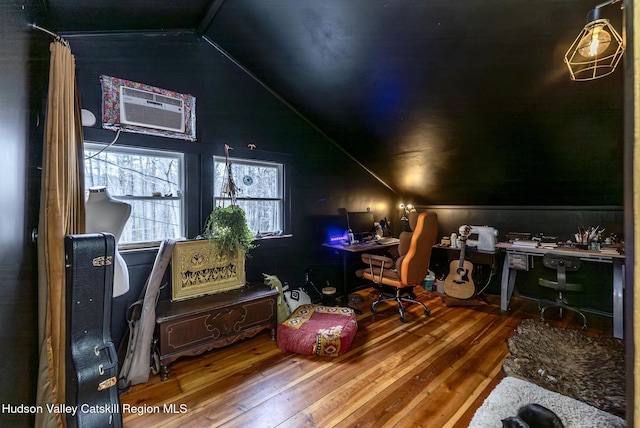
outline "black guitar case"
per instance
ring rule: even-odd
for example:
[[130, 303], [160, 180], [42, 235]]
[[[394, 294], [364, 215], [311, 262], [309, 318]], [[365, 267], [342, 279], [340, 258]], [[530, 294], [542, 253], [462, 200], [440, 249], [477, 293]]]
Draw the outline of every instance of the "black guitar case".
[[66, 283], [66, 405], [78, 410], [74, 413], [70, 411], [66, 413], [67, 427], [122, 427], [122, 418], [117, 387], [118, 357], [110, 334], [115, 245], [115, 237], [107, 232], [99, 234], [69, 235], [65, 237]]

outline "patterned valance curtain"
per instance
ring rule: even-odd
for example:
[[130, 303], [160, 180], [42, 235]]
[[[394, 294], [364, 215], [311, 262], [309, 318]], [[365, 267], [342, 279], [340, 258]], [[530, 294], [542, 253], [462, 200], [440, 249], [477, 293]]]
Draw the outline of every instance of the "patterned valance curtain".
[[[43, 406], [49, 403], [65, 403], [65, 272], [64, 237], [68, 234], [84, 233], [85, 227], [84, 197], [83, 142], [79, 96], [76, 85], [75, 70], [75, 59], [67, 43], [61, 39], [50, 44], [50, 69], [44, 142], [38, 235], [38, 255], [39, 277], [38, 281], [40, 365], [38, 376], [37, 403]], [[66, 427], [65, 415], [45, 413], [36, 414], [36, 427]]]

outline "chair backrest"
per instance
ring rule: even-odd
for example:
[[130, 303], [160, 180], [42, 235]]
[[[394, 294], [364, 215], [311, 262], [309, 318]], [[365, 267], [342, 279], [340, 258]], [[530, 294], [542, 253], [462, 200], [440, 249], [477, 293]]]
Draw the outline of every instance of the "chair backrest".
[[411, 243], [402, 263], [399, 270], [401, 282], [409, 286], [417, 285], [422, 283], [428, 271], [432, 247], [436, 241], [438, 233], [437, 213], [432, 212], [421, 212], [418, 216], [417, 222], [411, 237]]
[[579, 270], [580, 266], [580, 258], [556, 254], [552, 253], [548, 253], [543, 256], [543, 263], [546, 267], [557, 270], [571, 271], [575, 271]]
[[[582, 287], [578, 284], [568, 284], [566, 272], [571, 271], [576, 271], [580, 269], [580, 259], [576, 257], [567, 256], [550, 253], [548, 253], [543, 256], [543, 265], [548, 268], [556, 270], [556, 285], [552, 287], [561, 290], [565, 290], [571, 288], [577, 289]], [[548, 285], [552, 282], [546, 281]]]
[[[411, 244], [411, 238], [416, 227], [418, 219], [420, 213], [414, 211], [407, 214], [410, 231], [402, 231], [399, 235], [398, 256], [401, 257], [405, 256], [407, 253]], [[396, 265], [397, 269], [401, 265]]]

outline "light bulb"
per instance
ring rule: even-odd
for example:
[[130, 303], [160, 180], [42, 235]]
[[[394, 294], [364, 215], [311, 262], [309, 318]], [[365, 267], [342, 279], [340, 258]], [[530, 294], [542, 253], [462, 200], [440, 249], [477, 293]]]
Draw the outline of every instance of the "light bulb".
[[591, 58], [602, 54], [609, 46], [611, 42], [611, 35], [603, 29], [604, 24], [598, 23], [592, 27], [584, 37], [579, 41], [578, 53], [585, 58]]

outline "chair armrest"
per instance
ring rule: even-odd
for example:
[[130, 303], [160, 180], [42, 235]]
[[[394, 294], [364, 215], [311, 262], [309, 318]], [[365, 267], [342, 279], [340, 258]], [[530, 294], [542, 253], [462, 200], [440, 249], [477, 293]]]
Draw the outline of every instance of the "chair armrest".
[[389, 269], [393, 268], [394, 263], [392, 259], [388, 257], [380, 255], [364, 253], [361, 256], [362, 261], [368, 265], [368, 269], [364, 269], [362, 275], [366, 278], [365, 274], [370, 275], [370, 278], [374, 283], [381, 284], [383, 280], [384, 273], [389, 271]]
[[385, 269], [389, 269], [394, 267], [394, 261], [390, 258], [385, 256], [365, 253], [361, 255], [362, 262], [367, 264], [371, 267], [376, 266]]

